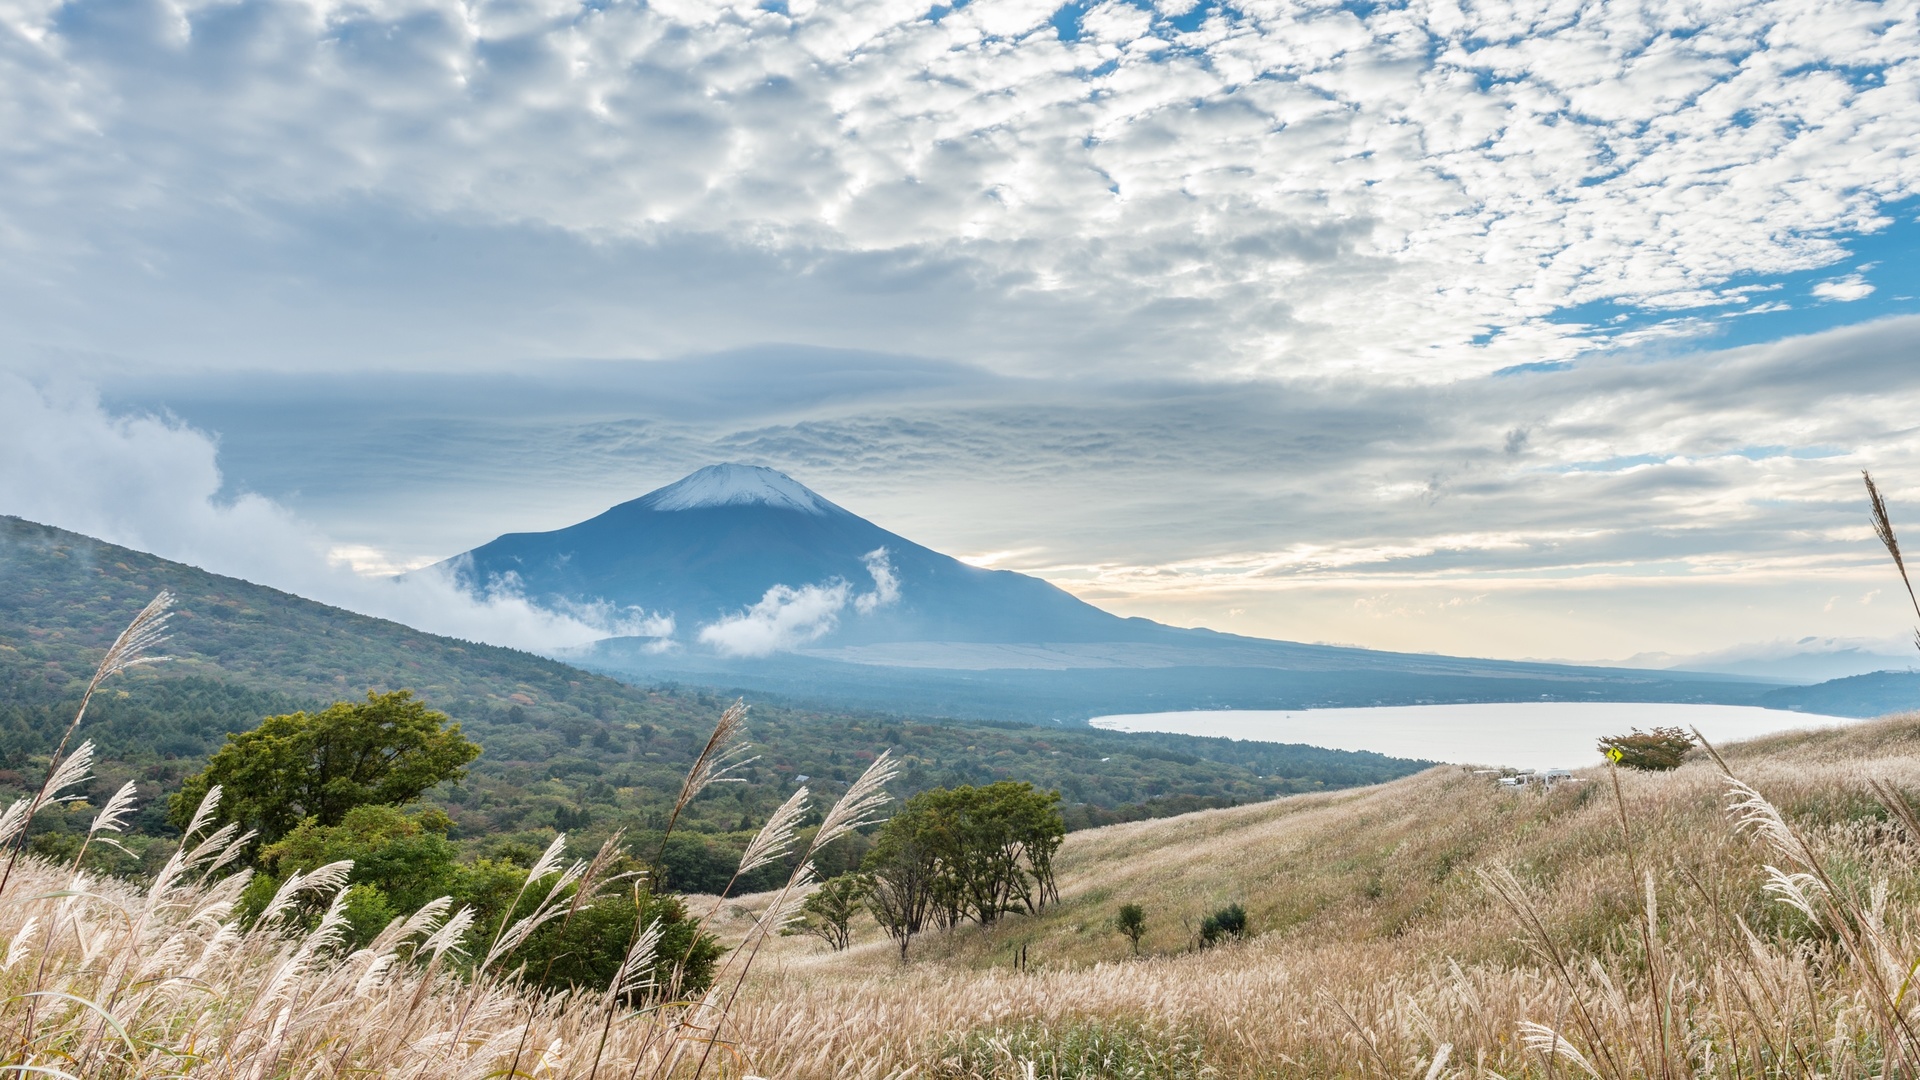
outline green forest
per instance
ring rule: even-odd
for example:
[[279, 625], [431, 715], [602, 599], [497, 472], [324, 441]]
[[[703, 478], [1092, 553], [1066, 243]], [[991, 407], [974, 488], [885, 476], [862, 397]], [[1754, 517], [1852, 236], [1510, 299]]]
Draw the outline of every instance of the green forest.
[[[0, 796], [33, 786], [101, 651], [134, 614], [163, 587], [179, 596], [164, 663], [129, 672], [96, 697], [83, 732], [99, 746], [98, 796], [137, 780], [141, 806], [126, 860], [152, 859], [172, 835], [166, 802], [234, 733], [252, 730], [264, 719], [404, 688], [449, 717], [482, 749], [462, 780], [429, 790], [421, 805], [445, 816], [447, 837], [468, 857], [526, 866], [562, 830], [575, 850], [588, 850], [619, 828], [638, 850], [658, 842], [683, 774], [733, 695], [722, 688], [631, 686], [532, 654], [436, 636], [19, 519], [0, 517]], [[749, 696], [750, 764], [687, 809], [663, 859], [671, 888], [698, 892], [723, 885], [753, 829], [803, 781], [829, 802], [883, 750], [902, 763], [895, 794], [1016, 779], [1058, 793], [1067, 829], [1268, 798], [1281, 794], [1379, 782], [1416, 771], [1426, 763], [1309, 747], [827, 709]], [[47, 814], [37, 846], [60, 852], [92, 811], [79, 805]], [[852, 866], [861, 845], [847, 843], [822, 868], [827, 877]]]

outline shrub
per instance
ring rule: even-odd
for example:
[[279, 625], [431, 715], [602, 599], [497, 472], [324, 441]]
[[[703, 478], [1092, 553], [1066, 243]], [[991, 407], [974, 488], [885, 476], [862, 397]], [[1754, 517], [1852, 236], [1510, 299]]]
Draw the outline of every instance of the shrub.
[[711, 986], [717, 962], [727, 950], [710, 934], [702, 932], [678, 895], [651, 894], [642, 889], [622, 895], [604, 896], [564, 918], [551, 922], [537, 930], [515, 954], [530, 984], [548, 990], [591, 990], [608, 986], [638, 931], [657, 921], [661, 930], [650, 973], [636, 981], [645, 984], [622, 997], [631, 1006], [662, 998], [670, 989], [678, 997], [697, 998]]
[[1645, 733], [1634, 727], [1630, 734], [1602, 738], [1597, 748], [1610, 759], [1625, 767], [1646, 770], [1669, 770], [1677, 767], [1696, 744], [1692, 734], [1678, 727], [1656, 727]]
[[1134, 954], [1138, 954], [1140, 941], [1146, 931], [1146, 921], [1144, 908], [1140, 904], [1129, 903], [1121, 905], [1115, 919], [1115, 929], [1130, 940]]
[[1233, 903], [1217, 910], [1204, 919], [1201, 926], [1200, 939], [1202, 947], [1209, 947], [1229, 937], [1244, 937], [1247, 931], [1247, 917], [1244, 909], [1239, 903]]

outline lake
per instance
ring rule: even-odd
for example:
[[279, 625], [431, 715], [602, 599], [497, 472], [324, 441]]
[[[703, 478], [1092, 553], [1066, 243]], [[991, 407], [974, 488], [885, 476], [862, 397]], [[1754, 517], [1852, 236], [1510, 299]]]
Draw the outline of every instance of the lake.
[[1778, 732], [1856, 723], [1853, 719], [1741, 706], [1708, 704], [1539, 702], [1535, 703], [1454, 704], [1280, 711], [1203, 711], [1116, 715], [1092, 719], [1092, 726], [1116, 731], [1159, 732], [1285, 743], [1303, 743], [1332, 749], [1372, 751], [1398, 757], [1525, 768], [1580, 767], [1601, 762], [1595, 743], [1600, 737], [1659, 726], [1695, 727], [1716, 745]]

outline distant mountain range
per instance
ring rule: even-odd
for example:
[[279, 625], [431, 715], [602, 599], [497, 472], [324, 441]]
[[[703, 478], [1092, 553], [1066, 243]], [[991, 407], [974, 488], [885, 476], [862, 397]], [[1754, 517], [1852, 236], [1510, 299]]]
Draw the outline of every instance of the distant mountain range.
[[633, 630], [568, 655], [572, 662], [626, 678], [657, 682], [717, 683], [851, 705], [958, 716], [1078, 721], [1106, 713], [1206, 708], [1274, 708], [1516, 700], [1685, 701], [1754, 704], [1789, 680], [1720, 674], [1484, 660], [1271, 641], [1114, 616], [1034, 577], [970, 566], [870, 523], [774, 469], [720, 463], [575, 525], [550, 532], [508, 534], [441, 565], [476, 593], [508, 587], [545, 606], [621, 620]]

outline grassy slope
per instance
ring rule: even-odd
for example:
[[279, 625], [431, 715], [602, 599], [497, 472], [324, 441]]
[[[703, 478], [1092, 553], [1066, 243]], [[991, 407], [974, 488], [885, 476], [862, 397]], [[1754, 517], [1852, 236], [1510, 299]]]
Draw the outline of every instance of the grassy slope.
[[[1694, 1040], [1755, 1047], [1763, 1041], [1730, 987], [1793, 974], [1796, 952], [1832, 945], [1764, 891], [1764, 863], [1784, 860], [1730, 825], [1722, 776], [1708, 760], [1665, 774], [1621, 774], [1630, 845], [1605, 771], [1546, 795], [1506, 790], [1456, 767], [1441, 767], [1385, 785], [1104, 828], [1070, 836], [1058, 860], [1064, 902], [1042, 915], [920, 940], [905, 973], [871, 924], [850, 953], [834, 957], [809, 938], [782, 942], [784, 966], [763, 981], [751, 1029], [844, 1025], [830, 1047], [789, 1036], [771, 1056], [794, 1076], [827, 1075], [822, 1063], [836, 1056], [899, 1067], [993, 1031], [1034, 1048], [1105, 1034], [1174, 1061], [1183, 1047], [1225, 1076], [1424, 1075], [1439, 1042], [1452, 1043], [1455, 1065], [1480, 1059], [1504, 1075], [1544, 1075], [1541, 1057], [1522, 1049], [1516, 1024], [1528, 1019], [1575, 1029], [1564, 989], [1520, 940], [1528, 935], [1515, 911], [1499, 902], [1482, 874], [1507, 868], [1519, 879], [1555, 946], [1576, 959], [1578, 994], [1599, 998], [1584, 970], [1594, 960], [1623, 988], [1616, 1017], [1601, 1024], [1624, 1060], [1651, 1045], [1637, 916], [1645, 910], [1644, 875], [1652, 874], [1660, 939]], [[1920, 956], [1913, 917], [1920, 900], [1920, 838], [1903, 834], [1864, 786], [1868, 776], [1892, 781], [1912, 800], [1920, 791], [1920, 716], [1907, 715], [1836, 733], [1781, 736], [1727, 749], [1728, 764], [1778, 804], [1864, 904], [1874, 878], [1889, 882], [1893, 954], [1902, 965]], [[1815, 1058], [1836, 1029], [1862, 1031], [1861, 994], [1840, 964], [1779, 1007], [1779, 1048], [1799, 1040]], [[1193, 949], [1193, 931], [1205, 913], [1230, 900], [1245, 904], [1255, 939], [1205, 953]], [[1147, 957], [1133, 959], [1110, 919], [1123, 901], [1148, 909]], [[1764, 950], [1748, 949], [1735, 917], [1759, 934]], [[885, 1038], [898, 1029], [936, 1033], [918, 1041]], [[1031, 973], [1012, 970], [1022, 948]]]
[[[538, 848], [560, 822], [588, 843], [619, 825], [640, 832], [656, 824], [725, 697], [703, 691], [635, 688], [533, 655], [440, 637], [18, 519], [0, 517], [0, 788], [20, 788], [65, 722], [102, 645], [161, 587], [181, 597], [167, 650], [176, 660], [120, 679], [91, 715], [87, 732], [102, 745], [102, 788], [131, 776], [143, 780], [148, 826], [157, 826], [163, 796], [231, 731], [245, 729], [263, 716], [379, 689], [409, 687], [452, 716], [487, 749], [465, 791], [441, 793], [465, 835]], [[810, 711], [757, 701], [751, 731], [761, 757], [749, 779], [700, 801], [687, 826], [722, 835], [764, 818], [803, 773], [830, 793], [889, 747], [907, 759], [907, 788], [1014, 777], [1061, 789], [1081, 819], [1159, 796], [1243, 802], [1287, 791], [1372, 782], [1417, 768], [1416, 764], [1372, 755], [1189, 738], [1047, 731], [1023, 725], [945, 725], [871, 713]]]

